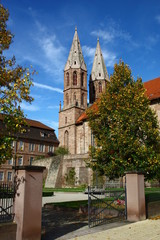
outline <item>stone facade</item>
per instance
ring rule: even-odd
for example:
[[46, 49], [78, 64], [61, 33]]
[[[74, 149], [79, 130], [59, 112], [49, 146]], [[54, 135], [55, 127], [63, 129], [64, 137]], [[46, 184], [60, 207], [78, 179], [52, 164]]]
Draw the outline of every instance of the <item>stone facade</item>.
[[[93, 136], [87, 122], [81, 122], [77, 123], [77, 119], [84, 113], [87, 108], [87, 69], [84, 60], [77, 32], [76, 28], [71, 48], [67, 62], [65, 66], [64, 73], [64, 94], [63, 109], [60, 103], [59, 120], [59, 136], [60, 146], [63, 146], [69, 149], [69, 154], [81, 154], [88, 153], [89, 146], [92, 145], [92, 140]], [[107, 81], [109, 81], [109, 77], [107, 71], [104, 61], [99, 42], [98, 39], [95, 55], [89, 84], [90, 92], [90, 105], [94, 102], [106, 88]]]

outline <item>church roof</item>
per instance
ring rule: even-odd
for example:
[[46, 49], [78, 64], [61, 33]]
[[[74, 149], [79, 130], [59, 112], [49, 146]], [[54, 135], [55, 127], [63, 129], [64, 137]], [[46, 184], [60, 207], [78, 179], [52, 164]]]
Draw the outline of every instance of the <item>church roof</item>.
[[159, 77], [157, 78], [156, 78], [152, 80], [150, 80], [146, 82], [144, 82], [144, 86], [146, 90], [146, 93], [149, 99], [150, 100], [151, 100], [155, 99], [160, 98], [160, 77]]
[[[76, 122], [78, 124], [86, 120], [87, 119], [87, 115], [86, 112], [83, 112], [79, 117]], [[93, 104], [93, 105], [90, 106], [91, 109], [98, 110], [98, 107], [95, 101]], [[97, 101], [98, 101], [98, 100], [97, 99]]]
[[65, 66], [64, 71], [68, 70], [70, 68], [80, 68], [86, 71], [87, 71], [86, 64], [85, 64], [83, 56], [82, 51], [80, 44], [79, 37], [78, 38], [77, 28], [75, 28], [75, 33], [73, 39], [72, 45], [70, 50], [67, 62]]
[[[156, 78], [152, 80], [150, 80], [146, 82], [144, 82], [144, 86], [146, 90], [146, 94], [150, 101], [151, 100], [152, 100], [160, 98], [160, 77]], [[87, 115], [86, 112], [83, 112], [79, 117], [76, 122], [78, 124], [86, 120], [87, 119]], [[96, 102], [90, 107], [96, 110], [97, 109], [98, 109]]]
[[109, 78], [107, 70], [105, 64], [101, 49], [99, 41], [99, 38], [97, 41], [97, 45], [95, 54], [92, 68], [91, 75], [91, 79], [92, 81], [97, 80], [104, 80], [104, 79], [109, 81]]

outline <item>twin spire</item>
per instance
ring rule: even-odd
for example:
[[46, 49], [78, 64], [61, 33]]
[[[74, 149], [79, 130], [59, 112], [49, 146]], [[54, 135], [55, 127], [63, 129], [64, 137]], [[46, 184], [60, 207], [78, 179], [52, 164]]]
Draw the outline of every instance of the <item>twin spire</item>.
[[85, 64], [83, 56], [82, 51], [80, 44], [79, 37], [78, 38], [77, 28], [75, 28], [75, 33], [73, 39], [72, 44], [68, 58], [67, 62], [65, 66], [64, 70], [68, 70], [70, 68], [80, 68], [84, 70], [85, 71], [87, 71], [86, 64]]
[[97, 80], [108, 80], [109, 82], [109, 78], [107, 70], [105, 64], [104, 60], [100, 46], [99, 41], [99, 37], [97, 40], [97, 45], [95, 54], [92, 68], [91, 75], [91, 79], [92, 81]]
[[[65, 71], [69, 69], [70, 68], [80, 68], [84, 70], [85, 71], [87, 71], [87, 69], [83, 56], [77, 31], [77, 27], [75, 27], [75, 31], [73, 39], [71, 48], [69, 54], [67, 62], [64, 69]], [[99, 41], [99, 37], [97, 40], [97, 45], [93, 63], [91, 74], [91, 77], [92, 81], [96, 80], [100, 80], [102, 79], [110, 81], [109, 80], [109, 78], [107, 70], [105, 65], [104, 60], [100, 46]]]

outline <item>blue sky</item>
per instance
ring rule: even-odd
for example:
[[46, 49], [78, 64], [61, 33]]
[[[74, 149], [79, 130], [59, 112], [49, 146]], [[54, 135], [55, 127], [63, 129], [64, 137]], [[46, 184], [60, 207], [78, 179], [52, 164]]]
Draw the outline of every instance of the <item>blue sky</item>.
[[151, 0], [120, 0], [111, 1], [97, 0], [83, 0], [79, 1], [71, 0], [20, 0], [6, 0], [1, 0], [2, 4], [9, 9], [10, 15], [8, 23], [8, 27], [15, 36], [12, 44], [6, 55], [11, 57], [13, 53], [16, 57], [17, 63], [26, 67], [31, 65], [39, 73], [34, 76], [34, 87], [32, 87], [31, 94], [35, 99], [32, 105], [23, 104], [22, 106], [28, 118], [40, 121], [45, 124], [55, 129], [58, 137], [58, 120], [59, 102], [63, 100], [63, 70], [67, 60], [74, 34], [75, 26], [77, 26], [78, 33], [85, 61], [88, 71], [88, 80], [91, 70], [97, 41], [97, 37], [99, 37], [102, 50], [106, 65], [109, 75], [112, 74], [114, 63], [119, 62], [120, 58], [131, 67], [133, 76], [136, 78], [140, 76], [144, 82], [160, 76], [160, 0]]

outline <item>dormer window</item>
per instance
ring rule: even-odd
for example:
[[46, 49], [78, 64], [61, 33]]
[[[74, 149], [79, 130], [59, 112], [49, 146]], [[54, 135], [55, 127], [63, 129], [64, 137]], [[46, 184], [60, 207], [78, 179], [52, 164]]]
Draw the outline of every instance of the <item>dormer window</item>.
[[99, 76], [101, 76], [101, 73], [99, 73]]
[[76, 61], [74, 61], [74, 65], [76, 65]]
[[44, 132], [40, 132], [40, 136], [43, 137], [45, 137], [45, 133]]

